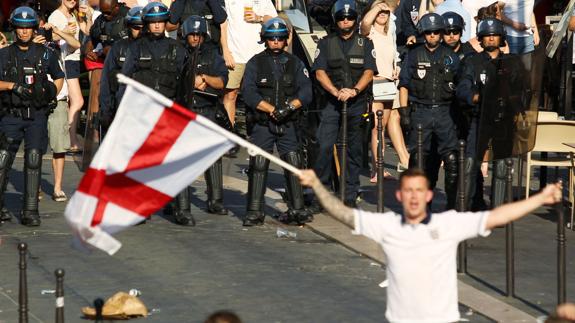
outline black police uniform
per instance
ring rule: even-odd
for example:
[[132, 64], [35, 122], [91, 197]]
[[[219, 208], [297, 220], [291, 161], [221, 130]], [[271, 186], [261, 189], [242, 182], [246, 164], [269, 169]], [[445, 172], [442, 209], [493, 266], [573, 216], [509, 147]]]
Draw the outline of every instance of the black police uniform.
[[[204, 91], [209, 94], [194, 92], [195, 75], [207, 75], [221, 78], [225, 85], [228, 80], [228, 71], [223, 58], [220, 54], [217, 47], [208, 43], [204, 43], [198, 48], [188, 48], [189, 52], [189, 57], [186, 63], [178, 91], [177, 101], [189, 109], [217, 123], [216, 112], [222, 96], [222, 90], [217, 90], [208, 86]], [[204, 174], [206, 181], [208, 196], [208, 212], [223, 215], [227, 214], [227, 210], [223, 206], [223, 186], [222, 159], [220, 158], [213, 165], [208, 168]], [[179, 208], [185, 207], [189, 208], [190, 203], [189, 198], [189, 191], [187, 187], [183, 192], [179, 193], [177, 199]]]
[[38, 199], [41, 170], [42, 156], [46, 151], [48, 138], [47, 127], [47, 118], [56, 104], [57, 89], [53, 82], [49, 81], [48, 74], [54, 80], [64, 79], [64, 74], [58, 62], [58, 55], [52, 50], [42, 45], [31, 43], [26, 51], [21, 50], [16, 43], [0, 50], [0, 74], [1, 80], [16, 83], [20, 85], [26, 84], [32, 92], [32, 100], [23, 99], [14, 93], [7, 91], [1, 93], [5, 116], [0, 121], [0, 128], [7, 138], [9, 144], [7, 150], [0, 150], [0, 181], [2, 185], [2, 196], [6, 190], [7, 176], [22, 140], [25, 142], [24, 191], [22, 223], [26, 225], [40, 225], [40, 220], [38, 214]]
[[[253, 57], [247, 62], [241, 88], [246, 106], [251, 130], [250, 135], [251, 142], [266, 151], [271, 153], [275, 144], [281, 158], [296, 167], [301, 167], [303, 164], [298, 137], [299, 133], [297, 119], [299, 111], [295, 112], [283, 122], [274, 121], [268, 114], [257, 109], [258, 104], [262, 101], [266, 101], [276, 108], [285, 107], [290, 100], [299, 99], [302, 104], [300, 110], [312, 101], [312, 86], [308, 71], [301, 60], [285, 51], [277, 55], [266, 50]], [[244, 226], [258, 222], [263, 223], [264, 198], [269, 160], [261, 156], [250, 157], [249, 174], [247, 215]], [[289, 209], [285, 223], [294, 220], [300, 223], [309, 221], [309, 216], [304, 208], [303, 191], [297, 177], [286, 170], [285, 172]]]
[[[178, 86], [183, 71], [183, 67], [188, 56], [185, 48], [180, 42], [170, 38], [164, 37], [157, 38], [150, 35], [145, 35], [130, 45], [126, 59], [121, 71], [121, 73], [138, 81], [171, 99], [175, 99]], [[125, 85], [121, 85], [118, 94], [118, 103], [125, 92]]]
[[98, 44], [102, 44], [103, 47], [112, 46], [115, 41], [128, 38], [128, 31], [125, 26], [126, 15], [130, 9], [120, 2], [117, 14], [112, 19], [108, 21], [103, 14], [97, 17], [90, 30], [90, 39], [95, 49]]
[[[466, 140], [470, 125], [471, 116], [469, 114], [469, 109], [463, 109], [457, 100], [453, 100], [451, 104], [451, 114], [456, 126], [458, 137], [458, 139]], [[437, 152], [437, 141], [435, 137], [432, 137], [432, 144], [427, 160], [425, 171], [429, 179], [431, 188], [435, 188], [441, 165], [441, 157]], [[477, 52], [468, 42], [464, 43], [461, 43], [457, 51], [454, 51], [461, 61], [467, 56]]]
[[[316, 58], [312, 67], [313, 71], [322, 70], [326, 72], [334, 86], [338, 88], [353, 88], [366, 70], [371, 70], [377, 75], [377, 69], [373, 44], [370, 40], [355, 32], [349, 39], [343, 40], [337, 32], [328, 35], [320, 40], [315, 54]], [[366, 110], [367, 100], [369, 95], [369, 90], [360, 93], [347, 101], [348, 114], [347, 157], [346, 194], [345, 201], [349, 204], [355, 202], [359, 185], [359, 176], [362, 164], [362, 134], [361, 123], [363, 122], [362, 115]], [[319, 145], [318, 156], [314, 165], [314, 169], [322, 183], [327, 186], [331, 186], [330, 178], [333, 174], [333, 146], [337, 141], [340, 135], [341, 115], [342, 102], [329, 93], [325, 93], [327, 100], [326, 104], [321, 112], [320, 123], [316, 136]]]
[[212, 42], [218, 44], [220, 43], [220, 37], [221, 33], [220, 28], [220, 24], [226, 21], [227, 17], [222, 0], [177, 0], [171, 3], [170, 10], [170, 17], [169, 22], [172, 24], [182, 24], [187, 18], [193, 15], [197, 15], [205, 18], [207, 22], [209, 37], [205, 42]]
[[402, 0], [399, 5], [395, 12], [397, 19], [396, 23], [397, 27], [397, 45], [402, 46], [406, 44], [407, 39], [411, 36], [415, 36], [418, 43], [423, 43], [423, 39], [418, 32], [416, 26], [419, 19], [419, 9], [421, 0]]
[[135, 39], [127, 38], [116, 41], [108, 53], [105, 61], [100, 82], [100, 91], [99, 95], [100, 111], [99, 109], [101, 125], [105, 128], [108, 128], [114, 118], [119, 102], [116, 97], [119, 89], [119, 84], [117, 80], [117, 76], [121, 71], [127, 56], [129, 47], [134, 40]]
[[445, 189], [448, 199], [447, 208], [454, 208], [457, 186], [457, 134], [455, 125], [450, 113], [450, 108], [455, 92], [455, 80], [459, 65], [459, 58], [449, 47], [440, 44], [432, 53], [425, 45], [417, 47], [408, 53], [406, 63], [400, 74], [399, 87], [403, 87], [408, 89], [411, 112], [410, 130], [408, 138], [408, 145], [410, 153], [410, 164], [414, 166], [417, 156], [417, 135], [416, 126], [421, 123], [423, 127], [423, 150], [424, 156], [420, 156], [425, 161], [431, 150], [431, 139], [433, 135], [437, 141], [437, 151], [444, 163], [445, 173]]

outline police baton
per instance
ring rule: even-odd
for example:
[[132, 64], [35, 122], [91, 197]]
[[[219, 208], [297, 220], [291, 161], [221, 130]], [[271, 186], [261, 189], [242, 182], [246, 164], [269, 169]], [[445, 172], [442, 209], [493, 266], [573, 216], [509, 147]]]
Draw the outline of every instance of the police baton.
[[377, 114], [378, 125], [377, 126], [377, 137], [378, 141], [377, 146], [377, 160], [376, 164], [377, 170], [377, 212], [384, 212], [384, 187], [383, 183], [384, 179], [384, 171], [383, 152], [384, 146], [383, 125], [383, 111], [378, 109]]
[[347, 110], [347, 101], [344, 101], [342, 105], [341, 115], [342, 121], [342, 125], [341, 130], [342, 134], [341, 139], [341, 145], [340, 168], [340, 178], [339, 182], [340, 194], [340, 199], [345, 202], [346, 188], [346, 179], [347, 157], [347, 128], [348, 124], [347, 115], [348, 111]]
[[28, 323], [28, 306], [27, 283], [27, 263], [26, 259], [27, 251], [27, 243], [21, 243], [18, 245], [19, 255], [19, 306], [18, 310], [19, 314], [19, 323]]

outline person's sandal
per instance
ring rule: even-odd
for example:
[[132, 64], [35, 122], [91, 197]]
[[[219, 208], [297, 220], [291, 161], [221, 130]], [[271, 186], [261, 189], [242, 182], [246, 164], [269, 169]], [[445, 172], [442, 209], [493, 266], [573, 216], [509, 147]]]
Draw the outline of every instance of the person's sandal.
[[63, 202], [67, 201], [67, 197], [65, 193], [66, 192], [61, 191], [59, 192], [54, 192], [52, 196], [52, 199], [57, 202]]

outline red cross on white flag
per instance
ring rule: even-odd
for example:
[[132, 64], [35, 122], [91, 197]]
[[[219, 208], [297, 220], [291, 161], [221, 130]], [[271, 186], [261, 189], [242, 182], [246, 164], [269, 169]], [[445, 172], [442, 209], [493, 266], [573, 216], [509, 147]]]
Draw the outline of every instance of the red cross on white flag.
[[160, 209], [232, 147], [234, 143], [227, 137], [224, 130], [206, 119], [180, 106], [132, 80], [127, 80], [133, 83], [128, 85], [113, 124], [66, 208], [65, 217], [75, 233], [81, 240], [110, 254], [114, 254], [121, 246], [120, 242], [113, 238], [112, 234], [138, 223]]

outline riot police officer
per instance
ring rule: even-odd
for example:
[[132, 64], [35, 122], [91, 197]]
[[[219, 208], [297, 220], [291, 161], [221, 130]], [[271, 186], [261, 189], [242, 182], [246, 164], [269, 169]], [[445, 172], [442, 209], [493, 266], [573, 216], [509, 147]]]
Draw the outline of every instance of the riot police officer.
[[316, 134], [319, 145], [318, 156], [314, 166], [315, 171], [324, 185], [331, 186], [330, 179], [333, 173], [333, 147], [336, 143], [340, 132], [342, 106], [345, 101], [348, 109], [348, 143], [347, 148], [346, 189], [345, 204], [355, 206], [359, 185], [359, 175], [362, 163], [361, 127], [362, 115], [366, 110], [368, 94], [373, 77], [377, 70], [375, 59], [375, 52], [372, 41], [357, 32], [357, 20], [358, 16], [354, 0], [337, 0], [333, 8], [333, 15], [338, 29], [321, 39], [316, 50], [313, 68], [316, 78], [323, 89], [327, 101], [321, 113], [320, 124]]
[[[250, 139], [254, 144], [271, 153], [275, 144], [281, 158], [287, 162], [297, 167], [302, 167], [302, 159], [298, 139], [298, 115], [302, 108], [310, 103], [312, 99], [312, 92], [309, 74], [301, 60], [294, 56], [284, 51], [289, 34], [288, 26], [281, 18], [272, 18], [262, 25], [261, 37], [266, 46], [266, 50], [252, 57], [247, 63], [241, 90], [244, 95], [251, 131]], [[247, 213], [243, 221], [243, 226], [262, 225], [264, 220], [264, 197], [269, 161], [261, 156], [251, 156], [249, 166], [248, 198]], [[285, 172], [289, 210], [279, 219], [286, 223], [293, 222], [301, 224], [311, 221], [311, 216], [304, 206], [303, 190], [297, 177], [286, 170]]]
[[[183, 22], [189, 17], [193, 15], [201, 16], [206, 19], [208, 27], [208, 34], [210, 37], [203, 41], [206, 41], [218, 45], [220, 44], [221, 30], [220, 25], [226, 21], [227, 15], [223, 6], [219, 0], [174, 0], [170, 7], [170, 18], [167, 27], [167, 31], [177, 30], [178, 26], [183, 27]], [[186, 36], [182, 33], [184, 40]]]
[[[411, 111], [410, 122], [411, 127], [408, 138], [408, 145], [410, 152], [410, 166], [415, 166], [417, 158], [423, 158], [424, 164], [431, 150], [432, 136], [437, 140], [437, 152], [444, 162], [445, 176], [445, 190], [447, 197], [447, 209], [454, 208], [457, 189], [457, 136], [455, 124], [450, 114], [450, 109], [455, 89], [455, 78], [459, 65], [459, 58], [450, 48], [441, 44], [441, 39], [445, 26], [443, 19], [440, 15], [431, 13], [423, 16], [419, 22], [418, 27], [420, 33], [424, 34], [425, 44], [414, 49], [408, 53], [405, 65], [400, 74], [400, 105], [405, 108], [409, 102]], [[416, 127], [419, 123], [423, 126], [423, 156], [417, 156], [417, 134]]]
[[[125, 27], [125, 18], [128, 14], [129, 8], [122, 3], [118, 3], [118, 0], [100, 0], [100, 10], [102, 14], [96, 18], [90, 30], [90, 36], [85, 52], [87, 59], [94, 61], [97, 61], [99, 57], [105, 58], [112, 46], [114, 42], [123, 39], [128, 38], [128, 33]], [[96, 52], [92, 51], [95, 49], [101, 49]]]
[[[144, 23], [143, 35], [130, 45], [126, 59], [121, 72], [125, 75], [131, 77], [145, 85], [154, 89], [170, 99], [175, 100], [177, 96], [177, 90], [183, 71], [183, 67], [187, 58], [187, 51], [181, 43], [165, 36], [165, 29], [169, 16], [168, 8], [162, 2], [151, 2], [142, 9], [142, 19]], [[180, 209], [177, 204], [174, 214], [176, 223], [183, 225], [194, 225], [195, 221], [190, 213], [189, 204]], [[119, 103], [125, 90], [125, 85], [121, 84], [117, 95]]]
[[101, 125], [107, 129], [112, 121], [119, 103], [116, 100], [116, 95], [118, 91], [119, 85], [117, 81], [117, 75], [121, 70], [125, 61], [130, 44], [140, 36], [143, 25], [143, 21], [141, 16], [143, 7], [138, 6], [129, 10], [125, 18], [127, 33], [129, 37], [118, 41], [114, 43], [106, 58], [102, 73], [100, 84], [100, 111], [99, 109]]
[[[56, 97], [63, 84], [64, 74], [58, 62], [58, 56], [54, 51], [42, 45], [32, 42], [39, 23], [38, 18], [34, 10], [28, 7], [18, 7], [11, 13], [10, 22], [15, 29], [15, 35], [16, 41], [11, 45], [0, 50], [0, 77], [4, 85], [1, 89], [2, 104], [5, 116], [0, 120], [0, 130], [6, 135], [9, 146], [0, 148], [0, 181], [3, 195], [6, 188], [8, 174], [21, 142], [25, 141], [24, 186], [24, 193], [21, 223], [27, 226], [39, 226], [41, 221], [38, 210], [38, 198], [40, 186], [42, 155], [46, 152], [47, 142], [47, 117], [56, 104]], [[2, 213], [6, 215], [4, 207]], [[53, 81], [48, 80], [49, 75]]]
[[459, 57], [460, 61], [467, 55], [475, 52], [472, 46], [467, 42], [462, 42], [461, 38], [465, 24], [464, 20], [459, 14], [450, 11], [443, 14], [442, 17], [444, 21], [445, 26], [445, 30], [443, 34], [443, 43], [451, 48]]
[[[466, 169], [467, 184], [466, 189], [467, 196], [482, 195], [482, 192], [476, 192], [475, 177], [471, 175], [477, 172], [483, 159], [486, 145], [479, 142], [479, 128], [484, 126], [480, 124], [481, 108], [484, 100], [488, 98], [485, 94], [496, 97], [498, 93], [483, 93], [486, 83], [493, 78], [499, 78], [504, 77], [506, 82], [520, 84], [526, 81], [518, 77], [514, 78], [500, 75], [495, 71], [496, 67], [492, 62], [511, 56], [502, 52], [501, 47], [505, 47], [505, 30], [503, 24], [496, 18], [486, 18], [479, 23], [477, 29], [477, 36], [484, 51], [468, 57], [463, 61], [460, 79], [457, 88], [457, 97], [471, 112], [472, 117], [469, 131], [467, 136]], [[491, 201], [492, 207], [504, 203], [506, 168], [504, 160], [495, 161], [493, 175], [492, 196]], [[518, 58], [507, 61], [517, 63], [515, 68], [518, 70], [523, 68]]]
[[[185, 20], [182, 26], [182, 35], [186, 40], [186, 46], [189, 52], [189, 58], [184, 69], [181, 85], [178, 91], [178, 100], [183, 106], [216, 122], [216, 109], [224, 110], [219, 99], [223, 94], [222, 90], [227, 82], [228, 71], [223, 58], [218, 52], [218, 47], [209, 41], [207, 20], [197, 15], [192, 15]], [[209, 213], [225, 215], [229, 212], [223, 205], [223, 190], [222, 159], [220, 158], [204, 172], [208, 194], [207, 209]], [[190, 206], [188, 187], [178, 195], [177, 200], [179, 210], [186, 210], [189, 214]]]

